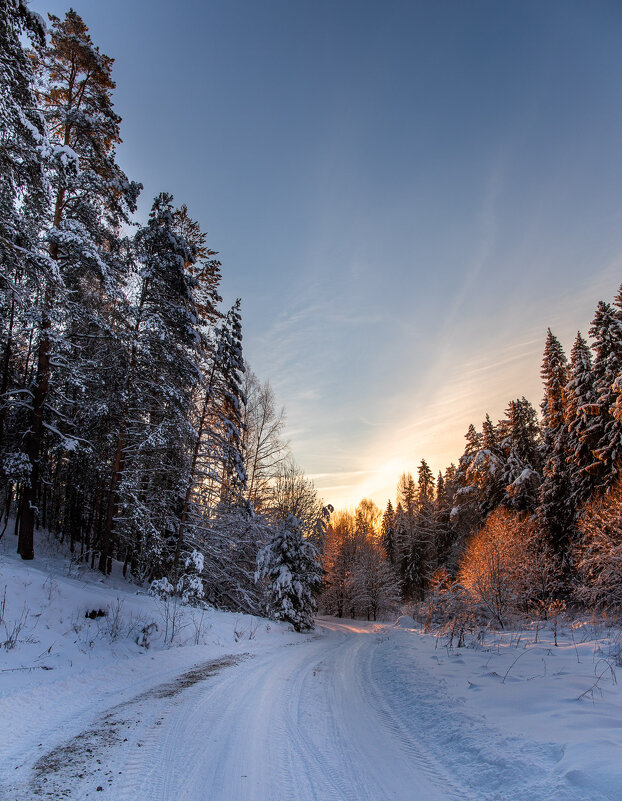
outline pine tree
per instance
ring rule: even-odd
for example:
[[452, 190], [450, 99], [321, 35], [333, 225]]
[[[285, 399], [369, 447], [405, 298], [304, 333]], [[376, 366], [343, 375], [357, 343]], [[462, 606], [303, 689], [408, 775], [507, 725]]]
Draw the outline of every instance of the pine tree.
[[389, 500], [382, 518], [381, 527], [381, 542], [387, 558], [391, 565], [395, 566], [397, 561], [397, 552], [396, 533], [394, 519], [395, 514], [391, 501]]
[[190, 444], [193, 431], [189, 421], [193, 390], [200, 379], [196, 306], [192, 293], [193, 280], [185, 267], [194, 260], [195, 250], [176, 230], [171, 196], [164, 193], [155, 198], [147, 225], [136, 233], [136, 250], [141, 264], [139, 293], [135, 308], [130, 363], [124, 388], [125, 406], [119, 420], [111, 479], [106, 531], [100, 548], [100, 570], [108, 573], [115, 542], [115, 513], [120, 505], [119, 525], [124, 545], [131, 553], [132, 568], [142, 576], [162, 572], [171, 561], [179, 525], [180, 491], [188, 473]]
[[543, 420], [542, 427], [545, 451], [551, 447], [557, 433], [563, 424], [565, 407], [564, 389], [568, 378], [567, 361], [562, 346], [549, 327], [547, 334], [541, 371], [541, 375], [545, 388], [545, 392], [541, 407]]
[[504, 491], [504, 480], [505, 464], [496, 429], [488, 414], [483, 423], [479, 449], [475, 454], [467, 469], [466, 477], [469, 483], [477, 488], [479, 515], [482, 520], [502, 502]]
[[435, 482], [433, 474], [425, 459], [422, 459], [418, 468], [417, 479], [416, 507], [407, 576], [413, 594], [419, 599], [423, 598], [428, 581], [435, 567], [435, 554], [437, 536], [435, 512]]
[[459, 460], [455, 473], [454, 482], [453, 505], [451, 511], [451, 523], [456, 533], [458, 543], [462, 543], [471, 533], [481, 526], [483, 520], [481, 512], [479, 487], [475, 480], [477, 466], [476, 461], [481, 448], [482, 440], [481, 434], [477, 432], [473, 424], [470, 424], [467, 432], [465, 449]]
[[534, 512], [537, 505], [541, 475], [539, 444], [539, 429], [535, 409], [524, 397], [509, 403], [503, 427], [505, 434], [501, 444], [506, 453], [504, 474], [505, 494], [505, 505], [520, 512]]
[[242, 497], [246, 489], [247, 478], [243, 448], [243, 409], [245, 402], [243, 387], [243, 376], [245, 367], [242, 350], [242, 334], [239, 298], [226, 316], [222, 329], [216, 358], [218, 363], [222, 380], [220, 403], [217, 408], [218, 425], [213, 429], [213, 444], [217, 451], [220, 464], [220, 500], [229, 503], [235, 503]]
[[[28, 345], [39, 309], [41, 287], [54, 279], [50, 259], [39, 247], [39, 237], [45, 222], [49, 191], [43, 154], [47, 145], [43, 118], [38, 110], [34, 94], [32, 62], [22, 44], [22, 37], [26, 36], [37, 51], [44, 45], [44, 31], [40, 19], [29, 11], [25, 0], [0, 0], [0, 336], [0, 482], [5, 485], [5, 515], [10, 513], [15, 483], [26, 485], [32, 480], [32, 464], [23, 448], [23, 436], [28, 427], [27, 388], [29, 374]], [[32, 544], [26, 544], [22, 549], [26, 558], [32, 557]]]
[[590, 347], [578, 331], [571, 353], [569, 379], [565, 389], [567, 401], [566, 415], [568, 430], [568, 458], [571, 464], [572, 482], [572, 502], [577, 509], [591, 497], [594, 487], [594, 478], [589, 469], [594, 462], [593, 451], [596, 447], [593, 411], [599, 411], [592, 372], [592, 361]]
[[620, 311], [616, 312], [612, 306], [600, 301], [589, 333], [594, 341], [592, 347], [596, 354], [593, 367], [594, 386], [596, 394], [599, 414], [594, 417], [594, 425], [589, 434], [594, 436], [595, 446], [593, 453], [596, 460], [587, 470], [594, 475], [598, 487], [603, 488], [610, 486], [616, 479], [622, 464], [622, 424], [613, 414], [617, 399], [617, 393], [614, 386], [618, 377], [622, 372], [622, 321], [620, 317]]
[[317, 607], [315, 595], [322, 581], [321, 569], [315, 549], [303, 536], [298, 522], [295, 517], [291, 516], [279, 526], [272, 539], [260, 552], [258, 556], [257, 578], [266, 581], [268, 595], [267, 610], [274, 619], [290, 623], [297, 632], [313, 628], [313, 616]]
[[399, 480], [397, 490], [397, 501], [395, 519], [396, 536], [395, 534], [397, 564], [398, 572], [402, 585], [402, 593], [404, 597], [409, 597], [413, 590], [410, 577], [411, 553], [413, 546], [416, 509], [416, 485], [411, 473], [403, 473]]
[[[135, 208], [140, 186], [129, 182], [115, 161], [115, 146], [120, 140], [119, 129], [120, 119], [113, 109], [111, 95], [115, 85], [111, 78], [113, 60], [99, 52], [92, 42], [82, 19], [71, 9], [63, 20], [51, 15], [50, 45], [34, 60], [40, 83], [39, 96], [50, 137], [49, 170], [53, 193], [50, 228], [47, 234], [49, 254], [55, 265], [57, 281], [47, 283], [44, 288], [37, 340], [36, 372], [32, 385], [32, 397], [26, 451], [32, 466], [31, 481], [24, 488], [21, 501], [18, 549], [23, 558], [33, 558], [32, 543], [44, 434], [55, 432], [66, 420], [66, 415], [52, 416], [59, 406], [53, 398], [59, 384], [64, 383], [62, 396], [67, 397], [69, 385], [78, 391], [84, 379], [76, 362], [76, 338], [85, 332], [96, 317], [104, 294], [115, 300], [119, 294], [118, 228]], [[93, 297], [95, 309], [89, 309]]]
[[568, 377], [567, 361], [560, 343], [549, 328], [547, 335], [541, 373], [545, 388], [542, 410], [543, 417], [542, 424], [544, 464], [543, 469], [543, 479], [540, 489], [538, 519], [555, 552], [563, 558], [566, 554], [568, 543], [573, 533], [575, 513], [570, 497], [572, 492], [571, 473], [568, 464], [568, 434], [565, 411], [565, 389]]
[[453, 571], [455, 568], [453, 551], [457, 541], [456, 533], [452, 521], [452, 515], [453, 503], [456, 490], [456, 466], [452, 463], [446, 469], [444, 474], [439, 471], [437, 482], [437, 490], [434, 509], [435, 529], [434, 558], [433, 562], [437, 568], [441, 567], [446, 571]]

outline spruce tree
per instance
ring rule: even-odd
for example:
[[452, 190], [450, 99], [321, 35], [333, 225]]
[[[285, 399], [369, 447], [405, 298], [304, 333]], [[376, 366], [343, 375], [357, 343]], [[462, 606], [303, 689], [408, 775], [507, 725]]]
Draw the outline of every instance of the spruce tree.
[[435, 483], [433, 474], [424, 458], [419, 465], [416, 498], [416, 506], [413, 524], [406, 578], [411, 594], [419, 600], [423, 599], [427, 582], [435, 567], [434, 556], [436, 539], [435, 512], [434, 504], [435, 494]]
[[257, 579], [265, 581], [267, 592], [267, 610], [274, 619], [290, 623], [297, 632], [313, 628], [313, 616], [317, 607], [315, 595], [319, 588], [322, 580], [321, 568], [315, 549], [303, 536], [298, 522], [295, 517], [291, 516], [279, 526], [270, 542], [259, 552], [257, 563]]
[[568, 463], [568, 430], [565, 418], [565, 389], [568, 377], [567, 361], [561, 345], [549, 328], [547, 335], [541, 372], [545, 389], [542, 405], [543, 479], [539, 493], [538, 519], [552, 546], [560, 557], [565, 557], [568, 543], [573, 531], [575, 514], [571, 498], [571, 473]]
[[467, 432], [465, 450], [460, 458], [456, 469], [453, 483], [455, 488], [451, 513], [452, 526], [456, 532], [458, 540], [463, 542], [467, 536], [481, 526], [483, 521], [480, 506], [480, 497], [479, 488], [475, 480], [476, 472], [476, 460], [480, 451], [482, 440], [481, 434], [477, 432], [473, 424], [470, 424]]
[[398, 571], [402, 585], [402, 592], [404, 597], [411, 597], [413, 590], [410, 574], [410, 566], [412, 561], [411, 554], [413, 548], [416, 507], [416, 485], [411, 473], [403, 473], [399, 480], [397, 490], [397, 501], [395, 519], [395, 533], [397, 565]]
[[565, 389], [567, 401], [566, 415], [568, 428], [568, 458], [571, 464], [572, 484], [572, 502], [577, 509], [591, 497], [594, 487], [594, 477], [589, 470], [594, 461], [593, 451], [596, 447], [596, 430], [594, 424], [594, 411], [599, 412], [592, 370], [591, 350], [579, 331], [571, 352], [569, 379]]
[[505, 432], [502, 447], [506, 453], [504, 474], [505, 494], [504, 504], [508, 507], [520, 512], [534, 512], [538, 502], [538, 495], [541, 478], [540, 471], [539, 433], [536, 411], [524, 397], [509, 403], [503, 428]]
[[615, 384], [622, 371], [622, 323], [619, 310], [615, 311], [611, 305], [600, 301], [589, 333], [594, 340], [592, 347], [595, 352], [595, 357], [593, 367], [594, 387], [597, 399], [598, 413], [594, 418], [594, 424], [590, 432], [590, 437], [594, 437], [595, 446], [593, 452], [596, 461], [587, 469], [595, 476], [597, 487], [608, 488], [616, 479], [622, 464], [622, 424], [613, 414], [617, 399]]
[[391, 565], [395, 566], [397, 562], [397, 549], [395, 523], [394, 519], [395, 515], [392, 503], [389, 499], [383, 515], [381, 525], [381, 541], [387, 558]]
[[180, 488], [188, 475], [190, 443], [193, 431], [189, 418], [194, 388], [200, 379], [197, 326], [198, 316], [192, 292], [193, 280], [186, 265], [194, 260], [195, 250], [176, 229], [172, 196], [163, 193], [155, 198], [147, 225], [136, 232], [135, 245], [141, 268], [137, 301], [133, 311], [134, 321], [130, 361], [123, 393], [125, 400], [116, 435], [116, 445], [111, 472], [107, 523], [100, 551], [100, 570], [108, 573], [115, 544], [115, 517], [118, 511], [123, 547], [131, 551], [132, 568], [140, 577], [167, 570], [174, 555], [180, 510]]
[[439, 471], [436, 488], [437, 490], [434, 508], [435, 524], [434, 565], [445, 569], [453, 570], [452, 550], [456, 540], [456, 534], [452, 521], [452, 513], [454, 497], [456, 489], [455, 481], [456, 467], [452, 462], [446, 469], [444, 474]]

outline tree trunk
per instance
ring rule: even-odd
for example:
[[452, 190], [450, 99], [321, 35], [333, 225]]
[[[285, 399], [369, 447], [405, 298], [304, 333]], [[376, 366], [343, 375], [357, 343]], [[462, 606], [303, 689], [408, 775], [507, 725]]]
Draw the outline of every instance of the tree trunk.
[[[49, 334], [50, 322], [46, 314], [42, 324], [41, 338], [38, 349], [37, 374], [33, 396], [33, 404], [30, 419], [30, 427], [27, 438], [26, 453], [31, 464], [31, 471], [30, 480], [23, 485], [20, 512], [20, 521], [17, 550], [23, 560], [32, 560], [34, 556], [34, 530], [36, 515], [36, 500], [40, 471], [40, 455], [43, 430], [43, 412], [49, 388], [50, 366], [50, 343]], [[46, 292], [46, 301], [50, 294]]]
[[[14, 313], [15, 299], [13, 294], [11, 301], [11, 306], [6, 344], [3, 365], [2, 378], [0, 386], [0, 397], [5, 398], [8, 389], [11, 353], [13, 337]], [[2, 441], [4, 429], [5, 404], [0, 407], [0, 441]]]
[[[40, 473], [40, 461], [43, 430], [43, 413], [49, 389], [50, 373], [50, 333], [51, 324], [49, 313], [53, 305], [54, 295], [52, 286], [48, 284], [45, 290], [40, 338], [38, 347], [36, 376], [27, 442], [26, 452], [31, 464], [30, 482], [24, 485], [20, 508], [20, 522], [17, 551], [24, 560], [32, 560], [34, 556], [34, 530], [36, 514], [35, 504]], [[54, 217], [54, 227], [58, 227], [62, 221], [65, 190], [61, 188], [57, 192]], [[54, 261], [58, 261], [58, 247], [53, 243], [50, 248], [50, 256]], [[68, 144], [69, 134], [68, 128], [65, 133], [65, 144]]]

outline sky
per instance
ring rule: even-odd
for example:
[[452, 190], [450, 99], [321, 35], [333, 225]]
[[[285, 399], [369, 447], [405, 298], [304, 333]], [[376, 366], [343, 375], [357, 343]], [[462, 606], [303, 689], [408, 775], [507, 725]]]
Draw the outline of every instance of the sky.
[[[622, 280], [622, 5], [617, 0], [489, 2], [474, 0], [201, 0], [73, 0], [101, 51], [115, 58], [115, 109], [123, 119], [119, 162], [131, 178], [144, 184], [138, 218], [145, 219], [154, 195], [167, 190], [199, 220], [223, 263], [222, 293], [227, 305], [242, 297], [245, 356], [259, 378], [269, 380], [287, 414], [286, 434], [296, 459], [326, 500], [336, 507], [353, 506], [368, 496], [384, 508], [402, 471], [414, 472], [423, 457], [436, 472], [461, 456], [468, 424], [501, 417], [510, 400], [523, 395], [539, 405], [541, 357], [548, 325], [569, 351], [578, 328], [586, 334], [598, 299], [611, 300]], [[69, 6], [56, 0], [30, 0], [32, 10], [62, 15]]]

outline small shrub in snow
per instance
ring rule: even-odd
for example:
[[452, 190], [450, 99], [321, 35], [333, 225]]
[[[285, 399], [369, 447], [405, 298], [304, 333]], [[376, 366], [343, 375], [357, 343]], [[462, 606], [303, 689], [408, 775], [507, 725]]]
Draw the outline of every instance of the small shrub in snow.
[[192, 644], [197, 645], [202, 644], [204, 641], [205, 630], [210, 627], [204, 624], [205, 610], [201, 609], [194, 612], [190, 616], [190, 622], [194, 631], [192, 639]]
[[58, 588], [58, 584], [54, 578], [50, 575], [44, 580], [43, 587], [46, 592], [48, 601], [52, 602], [51, 601], [54, 594], [60, 594]]
[[243, 639], [245, 635], [246, 631], [241, 624], [239, 618], [236, 618], [234, 625], [233, 636], [236, 643]]
[[184, 561], [184, 571], [174, 584], [166, 577], [155, 580], [151, 583], [149, 593], [163, 601], [177, 595], [184, 604], [196, 602], [204, 598], [204, 590], [203, 583], [199, 575], [203, 569], [204, 563], [203, 554], [195, 550], [187, 555]]
[[121, 638], [125, 627], [125, 623], [123, 609], [123, 603], [118, 597], [115, 602], [107, 608], [106, 613], [103, 617], [98, 618], [98, 623], [99, 629], [103, 636], [110, 642], [115, 642]]
[[156, 622], [151, 622], [151, 623], [144, 625], [141, 629], [135, 640], [138, 645], [147, 649], [150, 647], [152, 635], [159, 630]]
[[0, 644], [6, 651], [14, 649], [19, 641], [20, 636], [26, 625], [30, 612], [28, 608], [24, 606], [18, 618], [10, 621], [3, 615], [2, 621], [5, 632], [5, 638]]
[[164, 626], [164, 642], [171, 645], [177, 633], [182, 620], [183, 614], [180, 604], [180, 597], [175, 593], [175, 588], [165, 576], [164, 578], [152, 582], [150, 589], [150, 594], [157, 598], [160, 603], [160, 612]]
[[149, 594], [160, 600], [168, 600], [174, 593], [175, 589], [169, 580], [165, 577], [152, 581], [149, 590]]

